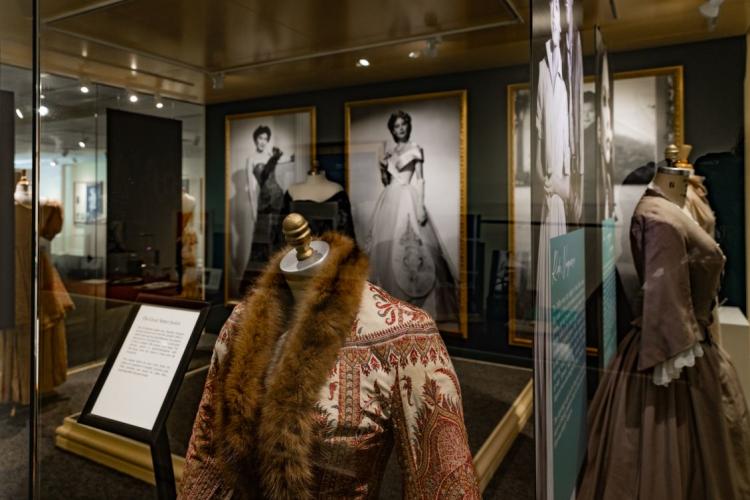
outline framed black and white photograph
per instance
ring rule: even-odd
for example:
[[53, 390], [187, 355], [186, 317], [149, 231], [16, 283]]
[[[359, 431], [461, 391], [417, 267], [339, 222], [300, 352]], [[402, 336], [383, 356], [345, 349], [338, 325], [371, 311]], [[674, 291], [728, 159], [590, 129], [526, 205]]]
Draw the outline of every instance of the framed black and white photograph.
[[[585, 152], [588, 146], [601, 141], [602, 185], [598, 190], [602, 197], [606, 218], [614, 216], [617, 221], [617, 267], [628, 291], [638, 285], [630, 254], [627, 232], [631, 215], [655, 169], [654, 165], [663, 159], [664, 149], [670, 143], [682, 144], [684, 124], [683, 99], [683, 70], [682, 66], [664, 67], [613, 73], [609, 67], [609, 60], [605, 56], [600, 63], [602, 86], [609, 90], [597, 93], [594, 76], [587, 77], [582, 91], [581, 122]], [[530, 281], [532, 236], [531, 163], [532, 108], [531, 93], [527, 82], [507, 86], [509, 213], [510, 282], [509, 305], [509, 341], [511, 345], [530, 346], [533, 332], [533, 285]], [[597, 111], [602, 114], [600, 120], [596, 120]]]
[[304, 180], [315, 157], [315, 108], [309, 107], [261, 112], [227, 116], [225, 129], [226, 139], [226, 212], [225, 297], [226, 303], [236, 303], [260, 273], [274, 252], [283, 246], [283, 236], [281, 230], [281, 217], [285, 194], [289, 186]]
[[466, 242], [466, 131], [467, 115], [466, 92], [461, 90], [346, 103], [345, 109], [346, 177], [357, 241], [370, 257], [371, 280], [393, 296], [425, 309], [435, 320], [443, 332], [467, 336]]
[[99, 221], [103, 221], [104, 212], [103, 211], [103, 182], [78, 182], [74, 183], [74, 222], [76, 225], [87, 224], [94, 224]]

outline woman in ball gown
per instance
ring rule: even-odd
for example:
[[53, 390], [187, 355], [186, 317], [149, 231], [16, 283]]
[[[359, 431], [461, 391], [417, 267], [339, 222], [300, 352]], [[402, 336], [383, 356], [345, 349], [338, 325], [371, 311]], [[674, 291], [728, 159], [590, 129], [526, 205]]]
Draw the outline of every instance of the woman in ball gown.
[[252, 281], [265, 266], [271, 256], [282, 244], [279, 228], [284, 199], [284, 193], [276, 178], [276, 168], [284, 154], [279, 148], [270, 146], [271, 132], [269, 126], [259, 125], [253, 133], [254, 147], [248, 159], [246, 168], [248, 177], [256, 187], [255, 192], [256, 204], [253, 208], [256, 213], [250, 252], [243, 279], [243, 289]]
[[410, 115], [402, 110], [390, 115], [387, 125], [395, 144], [386, 153], [379, 163], [381, 178], [384, 188], [376, 202], [365, 246], [371, 260], [371, 280], [394, 296], [423, 308], [438, 322], [458, 322], [458, 299], [455, 275], [449, 264], [439, 238], [425, 207], [424, 151], [420, 146], [410, 141], [412, 123]]

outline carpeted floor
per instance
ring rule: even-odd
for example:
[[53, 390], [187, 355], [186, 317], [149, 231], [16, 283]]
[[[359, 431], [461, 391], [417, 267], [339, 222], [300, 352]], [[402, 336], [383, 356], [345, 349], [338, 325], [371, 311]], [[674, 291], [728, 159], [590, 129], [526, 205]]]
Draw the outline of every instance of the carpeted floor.
[[[54, 432], [66, 416], [80, 411], [99, 371], [95, 368], [71, 375], [66, 383], [57, 389], [56, 394], [45, 399], [42, 406], [40, 456], [41, 498], [98, 499], [137, 499], [154, 497], [154, 488], [144, 483], [54, 447]], [[531, 370], [455, 358], [454, 363], [462, 388], [467, 429], [472, 452], [476, 452], [531, 377]], [[9, 417], [10, 407], [0, 405], [0, 448], [5, 452], [0, 455], [0, 470], [4, 475], [0, 498], [26, 498], [28, 415], [27, 410], [20, 410], [14, 418]], [[529, 424], [513, 445], [508, 455], [485, 492], [485, 499], [501, 498], [532, 499], [534, 495], [534, 450]], [[171, 444], [174, 454], [185, 454], [193, 419], [201, 393], [206, 371], [199, 371], [184, 382], [168, 423]], [[397, 462], [393, 456], [385, 475], [381, 496], [384, 499], [401, 498], [401, 478]], [[205, 363], [207, 354], [204, 350], [195, 361]]]

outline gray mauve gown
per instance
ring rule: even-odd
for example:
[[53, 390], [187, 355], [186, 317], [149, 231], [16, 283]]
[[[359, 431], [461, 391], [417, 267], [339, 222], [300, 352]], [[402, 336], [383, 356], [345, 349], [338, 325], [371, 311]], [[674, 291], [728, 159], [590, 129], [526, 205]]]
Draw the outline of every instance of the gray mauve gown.
[[[587, 461], [578, 493], [578, 500], [652, 500], [710, 499], [710, 500], [750, 499], [750, 416], [734, 367], [725, 352], [711, 339], [708, 327], [713, 320], [711, 313], [725, 259], [717, 243], [698, 225], [656, 189], [648, 189], [637, 206], [631, 222], [631, 248], [642, 286], [642, 314], [634, 323], [634, 328], [624, 339], [602, 380], [589, 410], [589, 440]], [[704, 355], [665, 388], [652, 383], [653, 367], [693, 346], [702, 334]]]

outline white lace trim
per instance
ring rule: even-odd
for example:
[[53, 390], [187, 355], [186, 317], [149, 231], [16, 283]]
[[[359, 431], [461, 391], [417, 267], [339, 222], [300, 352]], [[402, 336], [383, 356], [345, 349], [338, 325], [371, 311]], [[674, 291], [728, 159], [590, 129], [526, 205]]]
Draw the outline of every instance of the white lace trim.
[[673, 380], [679, 378], [683, 368], [688, 367], [694, 367], [696, 359], [703, 356], [704, 352], [699, 341], [693, 345], [693, 346], [671, 358], [655, 366], [653, 372], [653, 383], [658, 386], [667, 386]]

